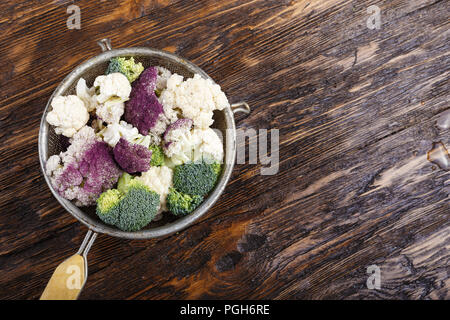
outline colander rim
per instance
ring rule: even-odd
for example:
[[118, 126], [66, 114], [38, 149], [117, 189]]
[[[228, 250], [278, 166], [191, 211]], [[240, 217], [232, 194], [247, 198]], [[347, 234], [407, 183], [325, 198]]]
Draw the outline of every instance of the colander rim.
[[128, 47], [105, 51], [83, 62], [73, 69], [58, 85], [48, 100], [41, 119], [38, 140], [39, 155], [41, 171], [49, 188], [54, 196], [63, 207], [73, 216], [79, 221], [95, 232], [107, 234], [115, 237], [131, 239], [147, 239], [166, 236], [182, 230], [191, 225], [206, 213], [209, 209], [218, 199], [223, 192], [229, 180], [234, 166], [236, 150], [236, 135], [234, 118], [232, 110], [228, 107], [223, 110], [227, 137], [226, 136], [224, 148], [226, 148], [223, 170], [222, 174], [214, 190], [210, 193], [208, 197], [197, 209], [187, 216], [178, 219], [165, 225], [150, 229], [146, 229], [134, 232], [126, 232], [105, 224], [98, 219], [94, 219], [88, 214], [84, 212], [70, 201], [61, 197], [58, 193], [52, 186], [49, 178], [46, 173], [45, 164], [48, 158], [48, 132], [49, 126], [45, 119], [48, 110], [52, 99], [66, 90], [88, 70], [99, 63], [103, 63], [113, 57], [122, 56], [133, 56], [137, 55], [153, 57], [157, 57], [170, 60], [174, 63], [188, 67], [194, 73], [199, 73], [202, 77], [213, 80], [210, 76], [199, 67], [193, 63], [175, 54], [162, 50], [145, 47]]

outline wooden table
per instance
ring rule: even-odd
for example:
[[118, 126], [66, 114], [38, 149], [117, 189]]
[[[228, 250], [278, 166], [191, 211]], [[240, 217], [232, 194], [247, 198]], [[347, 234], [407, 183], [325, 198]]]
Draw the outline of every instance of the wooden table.
[[[57, 85], [76, 65], [100, 52], [96, 40], [110, 37], [114, 47], [147, 46], [175, 52], [199, 65], [219, 83], [232, 101], [246, 100], [252, 108], [251, 116], [237, 118], [237, 127], [245, 129], [280, 129], [280, 171], [274, 176], [260, 175], [261, 164], [238, 164], [220, 201], [195, 225], [175, 235], [158, 240], [130, 241], [100, 235], [89, 254], [89, 278], [80, 299], [250, 298], [281, 299], [450, 299], [450, 270], [449, 173], [427, 161], [426, 154], [433, 142], [440, 141], [450, 147], [450, 132], [436, 129], [435, 121], [449, 106], [449, 3], [445, 1], [294, 1], [271, 0], [173, 1], [75, 1], [81, 11], [81, 29], [67, 29], [67, 8], [74, 1], [24, 1], [20, 4], [10, 0], [0, 3], [0, 213], [0, 298], [38, 299], [56, 266], [78, 249], [87, 229], [62, 208], [50, 193], [39, 167], [37, 140], [40, 119], [47, 100]], [[367, 288], [368, 268], [371, 264], [380, 267], [380, 289]], [[376, 27], [367, 9], [371, 4], [380, 8], [380, 29]]]

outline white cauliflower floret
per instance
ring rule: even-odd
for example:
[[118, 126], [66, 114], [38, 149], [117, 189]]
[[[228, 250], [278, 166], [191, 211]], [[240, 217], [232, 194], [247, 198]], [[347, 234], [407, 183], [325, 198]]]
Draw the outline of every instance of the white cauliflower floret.
[[[96, 115], [103, 121], [109, 124], [118, 123], [121, 117], [124, 113], [124, 109], [125, 107], [124, 102], [128, 100], [131, 90], [131, 86], [126, 77], [120, 73], [111, 73], [111, 74], [99, 76], [95, 79], [93, 88], [97, 88], [97, 94], [90, 98], [95, 102], [90, 101], [91, 105], [95, 103]], [[91, 90], [86, 87], [84, 79], [81, 79], [77, 85], [77, 92], [79, 87], [84, 99], [88, 99], [88, 94]]]
[[170, 107], [166, 105], [162, 104], [160, 97], [159, 99], [160, 103], [163, 105], [164, 115], [163, 113], [164, 118], [160, 117], [165, 121], [162, 123], [166, 124], [166, 126], [173, 123], [179, 119], [180, 113], [179, 111], [175, 110]]
[[88, 112], [90, 112], [96, 109], [98, 104], [95, 98], [93, 97], [95, 93], [95, 89], [94, 87], [88, 88], [85, 79], [81, 78], [80, 78], [77, 83], [76, 88], [76, 95], [84, 102], [86, 109], [87, 107]]
[[167, 80], [171, 77], [172, 73], [167, 69], [163, 67], [159, 66], [157, 66], [158, 75], [156, 81], [156, 89], [161, 91], [166, 88], [167, 84]]
[[167, 164], [170, 166], [180, 165], [187, 162], [205, 159], [213, 160], [222, 164], [223, 156], [223, 143], [221, 137], [216, 133], [215, 129], [208, 128], [206, 129], [195, 129], [191, 130], [192, 124], [192, 120], [188, 119], [179, 119], [174, 124], [170, 125], [164, 135], [164, 144], [163, 148], [165, 155], [169, 158]]
[[63, 167], [61, 164], [61, 159], [59, 155], [51, 155], [53, 156], [49, 157], [46, 163], [46, 174], [51, 177], [54, 173], [63, 168]]
[[[172, 76], [172, 73], [167, 69], [159, 66], [157, 67], [158, 73], [156, 81], [156, 87], [157, 91], [161, 92], [165, 89], [167, 88], [167, 83], [168, 79]], [[159, 102], [163, 105], [164, 114], [167, 121], [165, 121], [166, 124], [170, 124], [175, 122], [176, 121], [177, 121], [179, 115], [178, 112], [168, 105], [162, 103], [162, 99], [158, 98]], [[183, 81], [183, 77], [176, 75], [177, 76], [173, 79], [177, 79], [181, 78], [180, 83]]]
[[68, 200], [74, 200], [77, 206], [95, 205], [95, 201], [102, 192], [113, 187], [117, 180], [121, 172], [109, 151], [109, 147], [96, 136], [92, 127], [85, 126], [70, 139], [71, 144], [66, 151], [59, 154], [51, 156], [47, 161], [46, 166], [46, 173], [50, 179], [52, 185], [61, 196]]
[[184, 163], [192, 161], [194, 154], [194, 143], [191, 132], [183, 132], [179, 131], [180, 135], [177, 136], [178, 141], [174, 145], [174, 146], [169, 149], [164, 149], [166, 156], [170, 158], [171, 165], [180, 165]]
[[110, 124], [99, 132], [98, 131], [98, 136], [102, 137], [103, 141], [107, 143], [114, 148], [116, 144], [117, 144], [121, 137], [128, 141], [133, 143], [142, 145], [148, 148], [152, 144], [159, 144], [160, 140], [155, 137], [151, 135], [145, 136], [139, 134], [138, 130], [130, 124], [124, 121], [120, 121], [119, 123]]
[[167, 81], [167, 88], [161, 93], [160, 100], [164, 107], [174, 110], [178, 109], [182, 111], [182, 116], [193, 120], [195, 128], [208, 128], [213, 122], [213, 110], [222, 110], [227, 107], [229, 107], [229, 103], [225, 95], [221, 90], [220, 86], [209, 79], [203, 79], [199, 74], [195, 74], [194, 77], [183, 81], [183, 77], [177, 74], [173, 74]]
[[215, 129], [207, 128], [209, 129], [194, 129], [192, 133], [192, 137], [194, 145], [194, 155], [193, 161], [197, 161], [203, 159], [201, 158], [206, 158], [214, 160], [222, 164], [223, 156], [223, 142], [219, 135]]
[[164, 113], [169, 122], [170, 123], [174, 123], [178, 118], [181, 113], [181, 109], [175, 109], [175, 105], [173, 102], [169, 102], [172, 98], [173, 94], [168, 94], [170, 93], [163, 94], [166, 89], [169, 88], [174, 89], [178, 87], [183, 81], [183, 76], [176, 74], [172, 74], [166, 79], [165, 84], [165, 90], [163, 90], [159, 98], [160, 103], [163, 105]]
[[141, 181], [153, 191], [160, 195], [160, 207], [159, 212], [167, 211], [166, 200], [167, 196], [169, 192], [169, 188], [172, 187], [172, 182], [173, 170], [166, 166], [161, 166], [159, 167], [153, 166], [146, 172], [142, 173], [140, 177], [134, 178]]
[[58, 155], [53, 155], [49, 157], [46, 163], [46, 174], [53, 180], [59, 177], [63, 171], [64, 167], [68, 164], [73, 163], [80, 159], [87, 149], [96, 141], [98, 141], [98, 139], [95, 135], [94, 131], [91, 127], [85, 126], [80, 130], [69, 140], [70, 144], [66, 151], [62, 152]]
[[121, 116], [123, 115], [125, 106], [123, 100], [116, 98], [111, 98], [105, 102], [97, 107], [96, 114], [101, 120], [109, 124], [119, 123]]
[[114, 147], [120, 139], [122, 137], [128, 141], [130, 141], [139, 138], [143, 136], [139, 134], [138, 129], [129, 124], [124, 121], [121, 121], [118, 123], [109, 124], [106, 128], [99, 132], [99, 134], [103, 139], [107, 143], [112, 147]]
[[193, 123], [191, 119], [179, 119], [169, 126], [164, 134], [163, 139], [163, 148], [164, 152], [167, 157], [171, 158], [170, 165], [178, 165], [190, 161], [193, 155], [194, 147], [191, 131], [192, 125]]
[[95, 97], [99, 103], [104, 103], [112, 97], [116, 97], [120, 98], [122, 102], [128, 100], [131, 90], [131, 85], [126, 76], [121, 73], [110, 73], [112, 74], [98, 76], [94, 82], [94, 86], [96, 89], [97, 93]]
[[55, 131], [57, 134], [61, 134], [67, 137], [71, 137], [89, 121], [89, 114], [82, 100], [78, 97], [74, 95], [70, 95], [68, 96], [58, 96], [53, 99], [51, 103], [52, 109], [47, 115], [46, 119], [49, 124], [55, 126]]
[[65, 163], [70, 163], [80, 158], [92, 143], [100, 140], [95, 134], [94, 129], [88, 126], [85, 126], [75, 134], [69, 141], [70, 145], [65, 152], [61, 152], [60, 155], [61, 160]]
[[[149, 130], [148, 135], [152, 134], [155, 136], [159, 136], [164, 133], [167, 128], [167, 125], [173, 122], [166, 116], [165, 111], [163, 112], [165, 113], [161, 113], [158, 118], [156, 122], [154, 127]], [[177, 117], [175, 120], [176, 121]]]
[[175, 73], [169, 77], [166, 82], [166, 87], [171, 90], [173, 90], [180, 86], [182, 83], [184, 78], [180, 75]]

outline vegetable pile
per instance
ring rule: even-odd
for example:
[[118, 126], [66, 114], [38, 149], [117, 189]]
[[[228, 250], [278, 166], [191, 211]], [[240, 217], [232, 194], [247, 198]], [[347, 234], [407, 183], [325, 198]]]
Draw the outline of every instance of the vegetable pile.
[[221, 173], [223, 157], [223, 144], [218, 134], [210, 127], [213, 123], [213, 110], [222, 110], [229, 106], [228, 100], [217, 84], [198, 75], [187, 79], [160, 66], [144, 67], [132, 57], [117, 57], [111, 59], [104, 75], [97, 76], [90, 88], [82, 77], [77, 82], [75, 95], [56, 96], [51, 102], [52, 108], [45, 119], [54, 129], [55, 133], [69, 138], [70, 146], [58, 155], [53, 155], [46, 161], [46, 172], [54, 188], [63, 197], [74, 202], [78, 206], [96, 206], [96, 213], [103, 222], [125, 231], [136, 231], [161, 218], [165, 211], [177, 216], [184, 216], [194, 211], [214, 188]]

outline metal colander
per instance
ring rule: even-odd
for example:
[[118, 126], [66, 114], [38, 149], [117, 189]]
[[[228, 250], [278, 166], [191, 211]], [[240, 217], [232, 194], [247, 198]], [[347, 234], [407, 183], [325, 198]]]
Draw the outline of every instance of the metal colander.
[[118, 237], [132, 239], [145, 239], [169, 235], [186, 227], [201, 217], [215, 202], [224, 190], [233, 169], [236, 150], [235, 142], [236, 138], [235, 125], [233, 113], [238, 112], [250, 113], [249, 106], [244, 102], [234, 104], [229, 108], [214, 113], [214, 122], [213, 127], [221, 131], [224, 145], [224, 164], [221, 176], [215, 188], [200, 206], [193, 213], [181, 218], [177, 218], [169, 214], [164, 214], [161, 220], [150, 223], [145, 229], [135, 232], [126, 232], [105, 224], [95, 215], [95, 207], [78, 207], [73, 203], [61, 197], [51, 184], [45, 172], [45, 165], [48, 158], [52, 155], [65, 151], [68, 145], [68, 139], [61, 135], [57, 135], [52, 127], [48, 125], [45, 119], [50, 107], [50, 103], [55, 96], [62, 95], [74, 94], [77, 81], [82, 77], [86, 80], [88, 86], [92, 86], [95, 77], [104, 73], [111, 58], [119, 56], [124, 57], [132, 56], [146, 67], [151, 66], [162, 66], [185, 77], [191, 77], [196, 73], [205, 78], [210, 78], [205, 72], [192, 63], [174, 54], [159, 50], [141, 47], [137, 47], [111, 50], [109, 39], [98, 41], [104, 52], [76, 67], [60, 84], [49, 99], [41, 120], [39, 135], [39, 153], [41, 168], [47, 183], [53, 194], [63, 207], [77, 219], [87, 226], [94, 233], [104, 233]]

